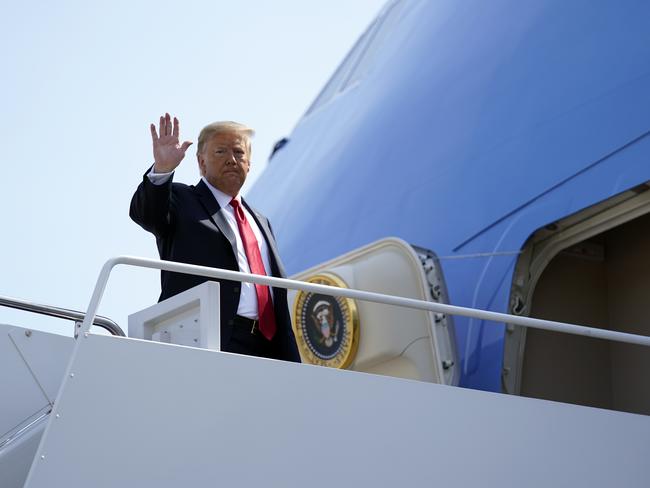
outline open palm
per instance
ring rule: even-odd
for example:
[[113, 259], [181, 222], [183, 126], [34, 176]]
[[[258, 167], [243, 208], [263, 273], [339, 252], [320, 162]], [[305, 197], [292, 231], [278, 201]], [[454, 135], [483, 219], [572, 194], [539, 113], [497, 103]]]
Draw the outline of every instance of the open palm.
[[181, 144], [179, 142], [179, 121], [175, 116], [173, 119], [173, 124], [170, 116], [167, 112], [165, 115], [160, 117], [159, 130], [159, 135], [154, 124], [150, 126], [153, 144], [154, 166], [154, 171], [158, 173], [167, 173], [175, 170], [183, 159], [187, 150], [193, 142], [185, 141]]

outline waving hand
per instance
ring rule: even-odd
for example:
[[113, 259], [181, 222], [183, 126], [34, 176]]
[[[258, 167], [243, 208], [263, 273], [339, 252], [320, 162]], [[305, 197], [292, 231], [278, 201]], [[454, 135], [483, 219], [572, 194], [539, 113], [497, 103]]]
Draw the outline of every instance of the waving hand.
[[173, 119], [173, 127], [170, 115], [168, 113], [160, 117], [159, 130], [159, 136], [153, 123], [150, 126], [153, 144], [154, 166], [155, 173], [165, 173], [173, 171], [180, 163], [184, 157], [187, 150], [192, 143], [191, 141], [185, 141], [179, 145], [179, 121], [175, 116]]

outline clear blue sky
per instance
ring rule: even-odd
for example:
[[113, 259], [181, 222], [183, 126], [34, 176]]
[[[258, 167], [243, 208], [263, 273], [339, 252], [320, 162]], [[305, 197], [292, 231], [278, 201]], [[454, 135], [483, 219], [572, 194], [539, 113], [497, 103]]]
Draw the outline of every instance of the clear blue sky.
[[[381, 8], [386, 0], [272, 1], [72, 1], [3, 2], [0, 20], [0, 49], [3, 71], [0, 84], [3, 189], [0, 195], [4, 226], [0, 243], [0, 294], [85, 311], [100, 268], [107, 258], [121, 254], [157, 257], [154, 239], [128, 218], [129, 199], [152, 159], [149, 126], [165, 110], [181, 118], [181, 137], [193, 140], [202, 126], [216, 120], [237, 120], [256, 128], [251, 173], [243, 192], [263, 169], [274, 142], [289, 133], [350, 48]], [[159, 290], [158, 272], [118, 267], [110, 281], [100, 313], [112, 318], [126, 329], [127, 315], [156, 301]], [[58, 332], [71, 331], [73, 325], [0, 308], [0, 322], [50, 329]], [[195, 157], [188, 154], [174, 179], [192, 184], [199, 179]]]

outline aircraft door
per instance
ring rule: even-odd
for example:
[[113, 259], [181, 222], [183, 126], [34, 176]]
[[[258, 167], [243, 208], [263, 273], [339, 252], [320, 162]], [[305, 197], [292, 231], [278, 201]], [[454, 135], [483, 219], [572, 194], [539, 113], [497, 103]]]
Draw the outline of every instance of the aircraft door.
[[[459, 375], [453, 317], [419, 310], [289, 290], [289, 299], [293, 325], [303, 361], [307, 363], [451, 385], [458, 385]], [[433, 252], [413, 246], [398, 238], [385, 238], [299, 273], [291, 278], [317, 283], [443, 303], [449, 302], [442, 272]]]

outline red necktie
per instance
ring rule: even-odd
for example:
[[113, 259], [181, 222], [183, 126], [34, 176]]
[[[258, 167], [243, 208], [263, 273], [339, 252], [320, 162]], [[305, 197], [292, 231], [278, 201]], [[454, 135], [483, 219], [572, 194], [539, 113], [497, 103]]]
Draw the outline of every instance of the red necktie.
[[[230, 203], [234, 210], [240, 234], [248, 261], [251, 273], [259, 275], [266, 276], [265, 270], [257, 240], [251, 227], [247, 220], [239, 202], [233, 198]], [[268, 286], [264, 285], [255, 284], [255, 288], [258, 302], [258, 312], [260, 331], [270, 341], [276, 333], [276, 324], [273, 306]]]

